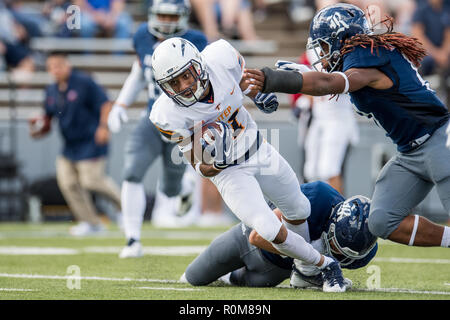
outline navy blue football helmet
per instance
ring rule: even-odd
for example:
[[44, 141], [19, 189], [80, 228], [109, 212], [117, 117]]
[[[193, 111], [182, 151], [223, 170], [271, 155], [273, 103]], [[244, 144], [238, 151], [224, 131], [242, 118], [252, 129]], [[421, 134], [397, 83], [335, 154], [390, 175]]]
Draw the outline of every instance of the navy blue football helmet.
[[318, 70], [322, 70], [321, 66], [317, 64], [326, 59], [327, 62], [326, 71], [330, 72], [334, 71], [338, 71], [341, 66], [341, 57], [340, 50], [344, 44], [345, 40], [357, 34], [369, 34], [372, 32], [368, 22], [363, 11], [355, 5], [347, 4], [336, 4], [321, 9], [314, 17], [310, 25], [310, 31], [307, 45], [307, 49], [314, 51], [318, 59], [311, 64]]
[[330, 226], [326, 235], [326, 247], [327, 251], [340, 261], [341, 267], [350, 264], [355, 260], [363, 259], [373, 248], [376, 245], [377, 239], [368, 229], [368, 219], [370, 208], [370, 199], [360, 195], [349, 198], [334, 207], [331, 216], [331, 221]]
[[[191, 12], [190, 0], [153, 0], [153, 4], [149, 7], [148, 18], [148, 26], [149, 32], [159, 38], [165, 39], [176, 36], [179, 36], [186, 32], [188, 26], [189, 16]], [[178, 16], [177, 21], [163, 21], [159, 19], [158, 15], [169, 15]]]

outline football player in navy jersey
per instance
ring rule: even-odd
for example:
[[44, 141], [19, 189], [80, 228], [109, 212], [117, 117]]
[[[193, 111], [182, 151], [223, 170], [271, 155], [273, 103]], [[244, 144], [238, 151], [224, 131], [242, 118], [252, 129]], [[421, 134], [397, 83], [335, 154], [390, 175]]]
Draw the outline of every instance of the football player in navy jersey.
[[149, 115], [154, 102], [161, 92], [155, 81], [151, 66], [151, 58], [156, 47], [167, 38], [178, 36], [190, 41], [201, 51], [207, 44], [207, 40], [203, 32], [188, 29], [188, 21], [190, 13], [190, 4], [188, 0], [154, 0], [149, 9], [149, 15], [148, 22], [140, 25], [133, 38], [133, 45], [137, 55], [137, 59], [113, 106], [108, 118], [108, 126], [112, 132], [119, 132], [123, 123], [128, 120], [126, 109], [134, 102], [138, 94], [146, 86], [148, 90], [148, 107], [126, 143], [121, 196], [125, 233], [127, 240], [127, 244], [120, 254], [120, 258], [137, 257], [142, 256], [142, 247], [140, 241], [140, 231], [146, 206], [146, 197], [142, 180], [149, 167], [160, 155], [163, 159], [163, 170], [157, 193], [158, 195], [162, 193], [170, 204], [175, 208], [176, 196], [180, 194], [182, 183], [182, 179], [185, 169], [185, 164], [175, 164], [171, 159], [171, 154], [174, 147], [173, 143], [163, 140], [158, 130], [149, 120]]
[[[323, 282], [322, 275], [319, 268], [285, 256], [280, 256], [271, 244], [258, 235], [256, 231], [240, 223], [215, 239], [187, 268], [180, 280], [196, 286], [206, 285], [218, 279], [227, 283], [240, 286], [263, 287], [276, 286], [291, 276], [291, 285], [295, 287], [322, 287]], [[346, 200], [341, 194], [325, 182], [318, 181], [301, 185], [301, 189], [310, 202], [311, 206], [311, 215], [307, 218], [311, 243], [318, 251], [326, 255], [331, 256], [338, 260], [342, 268], [353, 269], [364, 267], [373, 259], [378, 249], [377, 238], [369, 232], [367, 222], [370, 206], [370, 200], [363, 196], [355, 196]], [[282, 213], [278, 209], [274, 209], [274, 213], [280, 218]], [[347, 278], [346, 283], [348, 288], [351, 283]]]
[[404, 244], [418, 246], [450, 246], [450, 228], [433, 223], [425, 218], [410, 214], [412, 209], [421, 202], [434, 186], [446, 211], [450, 213], [450, 150], [445, 147], [447, 137], [445, 132], [449, 119], [449, 113], [446, 107], [416, 71], [426, 53], [421, 44], [415, 39], [392, 31], [392, 18], [385, 19], [389, 31], [381, 34], [373, 34], [363, 11], [354, 5], [338, 4], [323, 8], [315, 16], [311, 23], [308, 47], [316, 51], [318, 58], [316, 62], [329, 72], [306, 71], [302, 65], [288, 64], [280, 66], [286, 70], [273, 70], [267, 67], [260, 70], [246, 70], [246, 81], [254, 85], [253, 90], [267, 92], [303, 93], [315, 96], [334, 94], [349, 93], [359, 113], [373, 119], [378, 126], [382, 127], [397, 146], [398, 152], [382, 169], [376, 181], [369, 219], [369, 229], [376, 236]]

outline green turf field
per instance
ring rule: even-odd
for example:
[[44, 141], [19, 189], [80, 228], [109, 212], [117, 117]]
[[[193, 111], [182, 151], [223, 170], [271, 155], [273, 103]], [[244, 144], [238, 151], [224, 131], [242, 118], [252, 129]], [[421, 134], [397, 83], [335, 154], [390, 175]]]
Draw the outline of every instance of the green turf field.
[[[302, 290], [290, 289], [288, 279], [278, 288], [243, 288], [227, 286], [217, 282], [205, 287], [194, 287], [177, 281], [186, 267], [205, 246], [225, 229], [206, 229], [196, 228], [174, 229], [155, 229], [149, 223], [143, 226], [144, 257], [137, 259], [119, 259], [118, 254], [124, 243], [123, 234], [114, 226], [110, 226], [107, 232], [100, 236], [84, 238], [72, 238], [68, 234], [69, 223], [50, 223], [38, 225], [0, 223], [0, 299], [109, 299], [208, 300], [241, 300], [350, 299], [390, 300], [401, 299], [443, 299], [450, 300], [450, 250], [443, 248], [414, 248], [395, 244], [388, 241], [379, 241], [379, 250], [375, 259], [367, 267], [354, 271], [344, 270], [344, 275], [353, 280], [353, 289], [343, 294], [331, 294], [312, 289]], [[74, 278], [78, 269], [80, 278]]]

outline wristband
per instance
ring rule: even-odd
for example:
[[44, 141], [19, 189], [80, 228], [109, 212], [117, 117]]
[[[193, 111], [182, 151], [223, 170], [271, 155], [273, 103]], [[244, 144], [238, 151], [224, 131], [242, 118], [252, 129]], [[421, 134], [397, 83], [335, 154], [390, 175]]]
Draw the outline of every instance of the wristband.
[[332, 73], [339, 74], [344, 78], [345, 82], [345, 87], [343, 92], [341, 93], [344, 94], [348, 93], [349, 87], [349, 82], [348, 78], [346, 74], [342, 72], [334, 72]]

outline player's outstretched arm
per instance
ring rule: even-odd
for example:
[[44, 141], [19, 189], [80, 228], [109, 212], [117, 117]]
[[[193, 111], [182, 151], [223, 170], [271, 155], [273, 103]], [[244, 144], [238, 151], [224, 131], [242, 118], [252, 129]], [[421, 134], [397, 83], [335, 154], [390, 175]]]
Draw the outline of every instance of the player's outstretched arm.
[[387, 88], [393, 84], [385, 75], [376, 69], [370, 68], [365, 69], [353, 68], [348, 70], [344, 73], [340, 72], [327, 73], [314, 71], [306, 72], [279, 70], [274, 70], [266, 67], [261, 70], [255, 69], [245, 69], [243, 77], [245, 83], [253, 85], [253, 90], [258, 90], [265, 93], [269, 92], [300, 93], [316, 96], [345, 93], [355, 91], [367, 86], [373, 87], [377, 89]]

